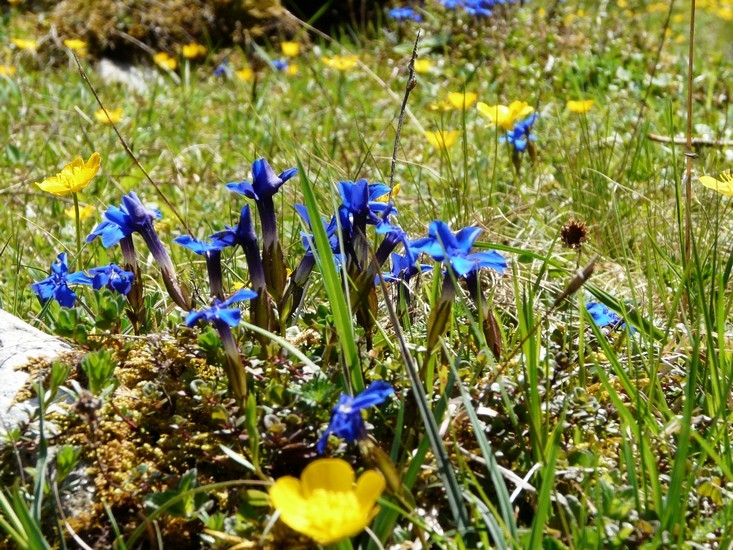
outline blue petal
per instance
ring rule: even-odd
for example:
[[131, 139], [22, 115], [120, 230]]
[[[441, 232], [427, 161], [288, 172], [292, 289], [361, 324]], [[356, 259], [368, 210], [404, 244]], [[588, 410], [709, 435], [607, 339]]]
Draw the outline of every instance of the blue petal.
[[493, 250], [477, 252], [468, 256], [467, 258], [477, 262], [479, 266], [492, 269], [502, 274], [503, 274], [507, 266], [506, 260], [499, 252]]
[[239, 323], [241, 319], [241, 310], [237, 308], [233, 308], [231, 309], [220, 309], [216, 314], [217, 319], [225, 323], [231, 327], [236, 327]]
[[256, 298], [257, 297], [257, 293], [249, 289], [243, 289], [245, 288], [239, 290], [226, 300], [219, 305], [219, 307], [227, 307], [235, 303]]
[[54, 296], [56, 300], [61, 306], [69, 308], [74, 306], [76, 299], [76, 294], [65, 284], [61, 284], [56, 286], [53, 292]]
[[460, 251], [466, 254], [469, 253], [471, 248], [476, 240], [483, 230], [479, 227], [474, 226], [470, 226], [460, 230], [456, 235], [456, 240], [458, 243], [458, 247]]
[[388, 397], [394, 393], [394, 389], [386, 382], [382, 381], [376, 381], [359, 394], [352, 399], [351, 406], [354, 410], [361, 410], [384, 402]]
[[229, 189], [235, 192], [243, 195], [254, 200], [258, 200], [259, 198], [254, 189], [251, 183], [244, 181], [240, 182], [235, 182], [227, 183], [226, 186]]
[[476, 262], [468, 259], [456, 256], [449, 259], [451, 265], [455, 272], [458, 276], [463, 277], [469, 273], [473, 271], [478, 267]]

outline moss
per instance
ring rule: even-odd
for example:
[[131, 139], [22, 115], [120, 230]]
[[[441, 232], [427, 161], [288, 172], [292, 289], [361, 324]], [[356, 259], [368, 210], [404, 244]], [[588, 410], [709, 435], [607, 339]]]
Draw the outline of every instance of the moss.
[[40, 17], [27, 10], [25, 17], [43, 22], [41, 32], [49, 32], [53, 27], [60, 38], [80, 38], [88, 43], [89, 53], [94, 56], [104, 55], [127, 59], [147, 56], [152, 50], [178, 54], [181, 46], [193, 41], [214, 46], [245, 45], [248, 40], [267, 37], [292, 36], [297, 29], [296, 24], [278, 0], [169, 0], [165, 2], [154, 0], [67, 0], [42, 6], [50, 12]]

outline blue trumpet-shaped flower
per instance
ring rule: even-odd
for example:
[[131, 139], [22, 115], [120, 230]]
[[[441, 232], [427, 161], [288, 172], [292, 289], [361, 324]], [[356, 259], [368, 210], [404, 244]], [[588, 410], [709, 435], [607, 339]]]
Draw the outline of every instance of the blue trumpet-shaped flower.
[[107, 248], [116, 244], [123, 238], [135, 232], [142, 233], [148, 231], [153, 227], [153, 221], [162, 217], [159, 211], [146, 208], [134, 192], [122, 196], [122, 203], [120, 207], [111, 206], [104, 212], [104, 220], [86, 237], [86, 242], [92, 242], [96, 237], [101, 237], [103, 246]]
[[106, 266], [92, 268], [88, 271], [92, 278], [92, 285], [95, 291], [105, 287], [121, 294], [126, 295], [130, 292], [134, 280], [134, 276], [133, 272], [124, 270], [115, 264], [110, 264]]
[[186, 309], [190, 308], [191, 302], [187, 289], [180, 284], [176, 276], [174, 266], [166, 249], [156, 232], [154, 225], [154, 221], [162, 216], [159, 211], [146, 208], [134, 192], [122, 196], [122, 203], [120, 207], [111, 206], [104, 212], [104, 220], [87, 236], [86, 241], [90, 242], [101, 236], [103, 247], [109, 247], [120, 242], [127, 263], [133, 264], [134, 251], [131, 235], [136, 232], [142, 237], [159, 267], [167, 290], [174, 302], [182, 308]]
[[208, 241], [201, 241], [194, 238], [189, 235], [181, 235], [173, 241], [187, 248], [197, 254], [204, 256], [206, 263], [210, 287], [210, 292], [212, 296], [223, 297], [223, 280], [221, 262], [221, 250], [225, 248], [226, 244], [213, 237]]
[[231, 190], [244, 195], [257, 201], [268, 197], [272, 197], [285, 182], [297, 173], [297, 168], [290, 168], [277, 176], [266, 159], [261, 158], [254, 161], [252, 165], [253, 182], [251, 183], [245, 181], [239, 182], [228, 183], [227, 188]]
[[31, 288], [43, 303], [52, 298], [56, 300], [62, 307], [73, 307], [76, 300], [76, 293], [68, 286], [71, 284], [78, 284], [91, 285], [92, 281], [87, 275], [82, 272], [68, 273], [67, 253], [60, 253], [50, 267], [51, 273], [47, 278], [41, 281], [31, 284]]
[[255, 298], [258, 294], [248, 289], [241, 289], [226, 300], [222, 301], [214, 298], [214, 303], [210, 308], [197, 311], [191, 311], [187, 316], [185, 322], [190, 327], [194, 326], [199, 320], [205, 320], [211, 323], [216, 327], [221, 326], [236, 327], [239, 323], [241, 319], [241, 310], [237, 307], [231, 308], [232, 304]]
[[342, 226], [345, 232], [350, 234], [353, 227], [362, 227], [366, 225], [377, 225], [385, 217], [385, 213], [390, 214], [396, 214], [394, 207], [389, 203], [376, 200], [390, 193], [390, 187], [382, 183], [368, 184], [367, 179], [361, 179], [355, 182], [344, 181], [338, 182], [339, 193], [342, 200], [342, 205], [339, 210]]
[[330, 435], [332, 434], [343, 439], [348, 442], [353, 442], [364, 437], [366, 433], [366, 428], [361, 411], [384, 402], [388, 397], [394, 393], [394, 389], [387, 383], [383, 381], [376, 381], [355, 397], [342, 393], [339, 401], [334, 408], [331, 421], [326, 431], [319, 440], [317, 447], [319, 455], [324, 452]]
[[290, 168], [277, 176], [266, 159], [262, 158], [253, 162], [252, 167], [253, 183], [242, 181], [227, 184], [227, 188], [255, 200], [262, 229], [262, 261], [267, 288], [273, 298], [277, 303], [281, 299], [285, 284], [286, 270], [281, 247], [278, 239], [277, 226], [273, 196], [283, 184], [297, 173], [297, 168]]
[[454, 236], [447, 224], [438, 219], [430, 223], [428, 237], [411, 241], [410, 246], [415, 253], [423, 252], [431, 256], [434, 260], [442, 262], [450, 266], [458, 276], [463, 277], [481, 268], [490, 268], [502, 274], [506, 268], [506, 260], [497, 252], [493, 250], [471, 253], [470, 251], [475, 241], [482, 232], [481, 228], [471, 226], [458, 231]]

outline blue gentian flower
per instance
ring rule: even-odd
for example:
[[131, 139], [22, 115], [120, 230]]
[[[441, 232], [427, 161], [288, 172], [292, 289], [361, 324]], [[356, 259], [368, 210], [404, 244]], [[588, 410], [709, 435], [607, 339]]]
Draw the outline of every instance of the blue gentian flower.
[[228, 58], [226, 58], [213, 70], [213, 76], [220, 78], [231, 78], [232, 70], [229, 64]]
[[394, 393], [394, 389], [385, 381], [376, 381], [355, 397], [342, 393], [337, 405], [333, 408], [331, 421], [326, 431], [318, 441], [317, 450], [320, 455], [324, 452], [330, 435], [333, 434], [348, 442], [353, 442], [364, 437], [366, 433], [366, 428], [361, 411], [370, 407], [383, 403], [388, 397]]
[[202, 241], [194, 238], [189, 235], [183, 235], [173, 239], [176, 243], [187, 248], [198, 255], [204, 255], [211, 252], [219, 252], [225, 247], [224, 243], [214, 238], [207, 241]]
[[86, 237], [86, 242], [92, 242], [96, 237], [101, 237], [103, 246], [108, 248], [116, 244], [123, 238], [135, 232], [142, 233], [153, 227], [153, 221], [162, 217], [159, 211], [145, 208], [135, 193], [131, 192], [122, 198], [122, 203], [120, 207], [111, 206], [104, 212], [104, 220]]
[[377, 200], [390, 193], [390, 187], [382, 183], [368, 184], [367, 179], [361, 179], [355, 182], [349, 181], [342, 181], [338, 183], [339, 193], [342, 200], [342, 222], [351, 220], [356, 225], [366, 224], [377, 225], [380, 220], [379, 215], [386, 211], [391, 214], [397, 212], [391, 204]]
[[71, 284], [78, 284], [91, 285], [92, 281], [87, 275], [82, 272], [68, 273], [67, 253], [60, 253], [50, 267], [51, 273], [47, 278], [41, 281], [31, 284], [31, 288], [44, 305], [48, 299], [54, 298], [61, 306], [69, 308], [74, 306], [76, 299], [76, 293], [68, 286]]
[[266, 287], [265, 271], [258, 247], [258, 241], [253, 224], [249, 205], [245, 205], [240, 212], [240, 219], [238, 225], [215, 233], [210, 237], [214, 240], [226, 246], [235, 246], [239, 245], [243, 250], [246, 258], [252, 285], [255, 291], [259, 292], [263, 291]]
[[278, 59], [272, 61], [272, 64], [275, 69], [276, 70], [281, 72], [287, 70], [288, 66], [288, 62], [286, 60]]
[[87, 236], [86, 241], [90, 242], [98, 237], [102, 237], [102, 244], [106, 248], [120, 242], [127, 261], [127, 257], [134, 251], [130, 237], [133, 232], [139, 233], [145, 242], [159, 267], [167, 290], [170, 296], [179, 307], [186, 309], [191, 308], [191, 301], [187, 291], [178, 281], [173, 264], [167, 251], [157, 234], [153, 221], [161, 217], [160, 211], [147, 209], [133, 191], [122, 197], [122, 203], [121, 207], [110, 206], [104, 213], [104, 220]]
[[413, 277], [419, 273], [432, 270], [432, 266], [418, 263], [415, 255], [409, 248], [404, 255], [393, 253], [391, 254], [392, 266], [391, 271], [383, 274], [385, 281], [392, 282], [402, 282], [407, 283]]
[[393, 8], [388, 11], [388, 15], [389, 17], [398, 21], [407, 20], [411, 20], [417, 22], [422, 21], [422, 15], [418, 13], [411, 7], [403, 7], [401, 8]]
[[251, 217], [251, 213], [249, 205], [245, 205], [240, 212], [240, 218], [238, 224], [215, 233], [210, 238], [221, 243], [225, 246], [240, 246], [244, 249], [252, 244], [257, 245], [257, 236], [255, 232]]
[[[598, 302], [590, 302], [586, 304], [586, 308], [591, 317], [596, 325], [599, 327], [625, 328], [626, 324], [618, 314], [603, 304]], [[633, 327], [630, 327], [630, 333], [632, 334], [637, 330]]]
[[[356, 269], [360, 270], [368, 264], [368, 242], [366, 238], [366, 230], [367, 224], [377, 226], [386, 223], [389, 215], [397, 213], [391, 202], [384, 202], [380, 200], [390, 193], [390, 187], [382, 183], [368, 184], [367, 179], [361, 179], [355, 182], [343, 181], [338, 183], [339, 193], [342, 199], [342, 204], [338, 210], [345, 251], [352, 260]], [[387, 232], [392, 226], [383, 228], [383, 232]]]
[[247, 289], [240, 289], [224, 302], [215, 297], [213, 304], [210, 308], [199, 311], [191, 311], [187, 316], [185, 322], [190, 327], [194, 326], [199, 320], [205, 320], [211, 323], [219, 334], [224, 352], [224, 366], [231, 389], [240, 406], [244, 405], [247, 393], [246, 371], [243, 366], [237, 345], [231, 329], [239, 324], [241, 317], [241, 310], [237, 307], [229, 307], [236, 303], [257, 298], [257, 293]]
[[255, 200], [261, 224], [262, 234], [262, 262], [268, 290], [276, 303], [280, 302], [285, 285], [286, 271], [282, 250], [279, 243], [273, 196], [283, 184], [297, 173], [297, 168], [290, 168], [277, 176], [266, 159], [261, 158], [254, 161], [252, 166], [253, 183], [247, 181], [227, 183], [227, 188]]
[[241, 319], [241, 311], [238, 307], [232, 308], [230, 306], [235, 303], [255, 298], [258, 294], [248, 289], [240, 289], [225, 301], [221, 301], [215, 298], [214, 303], [210, 308], [198, 311], [191, 311], [187, 316], [185, 322], [190, 327], [194, 326], [199, 320], [205, 320], [211, 323], [216, 327], [221, 326], [236, 327], [239, 323]]
[[213, 237], [207, 241], [201, 241], [194, 238], [189, 235], [181, 235], [173, 241], [187, 248], [197, 254], [204, 256], [206, 263], [211, 295], [223, 298], [223, 279], [221, 261], [221, 253], [226, 244]]
[[470, 253], [472, 246], [482, 231], [481, 228], [471, 226], [458, 231], [454, 236], [447, 224], [439, 220], [430, 223], [428, 237], [413, 241], [409, 244], [415, 253], [423, 252], [431, 256], [434, 260], [443, 262], [450, 266], [459, 277], [463, 277], [480, 268], [490, 268], [502, 274], [506, 268], [506, 260], [497, 252], [493, 250]]
[[537, 114], [533, 114], [522, 121], [517, 122], [512, 130], [507, 132], [505, 136], [500, 136], [499, 141], [503, 142], [507, 142], [513, 145], [514, 149], [519, 152], [525, 151], [530, 141], [534, 141], [537, 139], [535, 135], [531, 134], [531, 129], [537, 118]]
[[134, 273], [130, 271], [126, 271], [113, 263], [106, 266], [97, 267], [89, 269], [88, 271], [92, 278], [92, 286], [96, 291], [104, 287], [124, 295], [128, 295], [132, 287], [134, 279]]
[[244, 195], [257, 201], [272, 197], [287, 180], [297, 174], [297, 168], [291, 168], [278, 175], [275, 174], [267, 160], [263, 158], [254, 161], [252, 165], [253, 182], [251, 183], [245, 181], [228, 183], [226, 187], [231, 190]]

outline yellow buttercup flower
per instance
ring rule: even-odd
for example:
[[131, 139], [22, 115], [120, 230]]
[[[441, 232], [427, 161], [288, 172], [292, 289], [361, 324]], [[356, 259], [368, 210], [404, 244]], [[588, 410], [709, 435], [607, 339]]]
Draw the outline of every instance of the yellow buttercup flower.
[[705, 186], [711, 188], [726, 196], [733, 196], [733, 176], [730, 171], [720, 174], [720, 181], [710, 176], [700, 176], [699, 181]]
[[300, 43], [292, 41], [282, 41], [280, 45], [282, 53], [287, 57], [295, 57], [299, 55], [300, 51]]
[[582, 114], [586, 113], [591, 109], [595, 102], [596, 101], [589, 99], [584, 100], [571, 100], [567, 101], [566, 105], [567, 109], [574, 113], [578, 114]]
[[21, 50], [27, 51], [31, 51], [35, 52], [37, 49], [37, 40], [33, 39], [11, 38], [11, 43]]
[[[83, 222], [93, 216], [96, 210], [93, 205], [87, 205], [79, 208], [79, 220]], [[73, 206], [69, 208], [64, 210], [64, 215], [71, 219], [75, 221], [76, 217], [75, 207]]]
[[358, 534], [369, 524], [380, 508], [374, 504], [385, 489], [385, 480], [376, 470], [369, 470], [363, 473], [355, 483], [355, 474], [350, 464], [339, 458], [325, 458], [313, 461], [304, 469], [300, 479], [289, 476], [278, 478], [269, 490], [271, 503], [280, 513], [280, 519], [291, 528], [314, 539], [319, 544], [325, 546]]
[[448, 95], [448, 102], [453, 108], [458, 109], [465, 109], [469, 107], [476, 101], [478, 97], [476, 93], [472, 93], [450, 92]]
[[519, 101], [513, 101], [509, 106], [503, 105], [491, 105], [481, 102], [477, 103], [477, 110], [484, 116], [488, 117], [492, 123], [508, 131], [512, 130], [516, 122], [522, 120], [531, 114], [534, 109], [527, 102]]
[[414, 71], [420, 74], [424, 74], [430, 72], [433, 66], [434, 66], [434, 62], [428, 59], [416, 59], [414, 63]]
[[434, 132], [431, 131], [425, 132], [425, 136], [430, 144], [437, 149], [446, 150], [454, 144], [460, 134], [460, 130], [444, 131], [439, 130]]
[[337, 55], [332, 57], [323, 57], [322, 60], [328, 67], [341, 71], [346, 71], [352, 69], [357, 63], [359, 59], [358, 56], [352, 55], [343, 56]]
[[95, 111], [94, 116], [97, 121], [104, 124], [118, 124], [122, 120], [123, 116], [123, 108], [117, 108], [115, 109], [107, 109], [107, 113], [102, 109]]
[[16, 68], [13, 66], [4, 65], [0, 65], [0, 75], [7, 76], [13, 76], [16, 72]]
[[98, 152], [93, 152], [86, 164], [80, 156], [67, 165], [56, 175], [45, 179], [40, 183], [36, 183], [42, 190], [58, 196], [65, 195], [69, 193], [75, 193], [87, 187], [100, 168], [100, 156]]
[[298, 74], [299, 72], [299, 66], [293, 63], [289, 63], [285, 71], [288, 76], [294, 76]]
[[160, 67], [165, 70], [172, 71], [176, 70], [178, 63], [177, 59], [171, 56], [165, 52], [159, 52], [153, 56], [154, 62]]
[[253, 80], [254, 76], [254, 71], [250, 67], [246, 67], [242, 69], [235, 71], [235, 75], [241, 80], [245, 81], [249, 81]]
[[187, 44], [182, 47], [182, 53], [183, 57], [190, 60], [206, 56], [208, 52], [206, 47], [196, 42], [192, 42]]
[[62, 42], [66, 47], [75, 52], [78, 56], [83, 57], [87, 55], [88, 51], [88, 45], [86, 41], [79, 39], [67, 39]]

